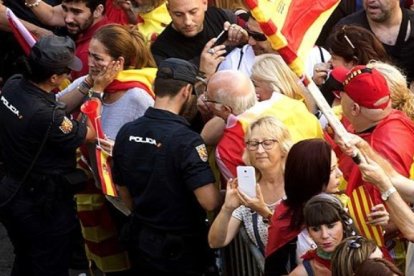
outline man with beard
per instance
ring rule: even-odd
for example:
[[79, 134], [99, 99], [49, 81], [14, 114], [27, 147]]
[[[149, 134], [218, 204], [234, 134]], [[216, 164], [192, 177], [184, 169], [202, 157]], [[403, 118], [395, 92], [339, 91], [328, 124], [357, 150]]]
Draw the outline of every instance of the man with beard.
[[400, 0], [363, 0], [364, 10], [359, 11], [348, 16], [339, 21], [338, 25], [352, 24], [361, 26], [373, 32], [377, 38], [381, 41], [384, 47], [397, 66], [404, 70], [409, 82], [414, 81], [414, 12], [405, 8], [400, 7]]
[[76, 45], [76, 56], [83, 62], [83, 67], [81, 71], [73, 73], [71, 74], [74, 79], [87, 74], [89, 70], [88, 65], [88, 49], [90, 40], [97, 29], [104, 25], [110, 23], [104, 15], [104, 9], [105, 0], [63, 0], [61, 5], [55, 6], [53, 7], [40, 0], [27, 0], [26, 4], [43, 23], [50, 26], [65, 26], [69, 34], [75, 39]]
[[219, 193], [214, 184], [215, 180], [208, 163], [208, 159], [206, 147], [200, 135], [190, 130], [188, 123], [180, 114], [190, 100], [198, 69], [193, 64], [181, 59], [169, 58], [161, 62], [155, 79], [154, 88], [156, 97], [154, 107], [150, 107], [142, 117], [123, 126], [117, 135], [113, 153], [113, 178], [119, 189], [121, 197], [132, 209], [129, 226], [124, 231], [123, 239], [127, 241], [134, 272], [138, 275], [202, 275], [212, 262], [211, 254], [207, 240], [206, 210], [211, 211], [219, 207]]

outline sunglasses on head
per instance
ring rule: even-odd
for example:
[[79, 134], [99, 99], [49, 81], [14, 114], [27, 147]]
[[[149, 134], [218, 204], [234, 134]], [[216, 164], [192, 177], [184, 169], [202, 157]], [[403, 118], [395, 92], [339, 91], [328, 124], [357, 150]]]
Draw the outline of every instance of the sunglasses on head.
[[262, 33], [256, 32], [246, 29], [247, 32], [249, 36], [253, 38], [255, 40], [259, 42], [266, 41], [267, 39], [267, 37]]

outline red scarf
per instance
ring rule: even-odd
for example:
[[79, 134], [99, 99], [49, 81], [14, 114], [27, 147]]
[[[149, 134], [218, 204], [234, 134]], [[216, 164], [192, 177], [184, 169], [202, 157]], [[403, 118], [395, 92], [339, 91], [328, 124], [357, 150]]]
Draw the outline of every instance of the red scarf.
[[317, 255], [317, 254], [316, 250], [308, 250], [301, 258], [304, 260], [314, 260], [319, 263], [321, 264], [328, 269], [331, 270], [331, 260], [324, 259]]
[[284, 200], [276, 208], [271, 220], [271, 224], [268, 230], [268, 243], [266, 247], [265, 257], [270, 255], [282, 247], [293, 239], [299, 235], [303, 228], [292, 230], [289, 228], [291, 222], [292, 216], [290, 212], [288, 207], [286, 205]]

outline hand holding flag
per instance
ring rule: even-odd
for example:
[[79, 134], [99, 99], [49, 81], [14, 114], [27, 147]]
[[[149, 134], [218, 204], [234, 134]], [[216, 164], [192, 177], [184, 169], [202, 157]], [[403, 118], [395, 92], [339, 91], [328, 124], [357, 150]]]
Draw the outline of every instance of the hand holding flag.
[[36, 43], [36, 39], [35, 38], [26, 28], [22, 23], [14, 14], [9, 8], [6, 8], [6, 14], [10, 28], [11, 28], [13, 34], [22, 48], [27, 57], [28, 56], [30, 52], [32, 46]]

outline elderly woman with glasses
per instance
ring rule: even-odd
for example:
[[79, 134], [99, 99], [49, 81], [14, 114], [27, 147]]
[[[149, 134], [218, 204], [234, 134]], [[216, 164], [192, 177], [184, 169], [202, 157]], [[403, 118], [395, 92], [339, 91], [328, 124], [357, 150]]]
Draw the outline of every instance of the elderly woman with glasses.
[[304, 221], [309, 235], [315, 243], [318, 248], [312, 249], [302, 256], [303, 263], [298, 265], [289, 275], [293, 276], [322, 275], [331, 275], [331, 256], [335, 249], [342, 240], [355, 234], [351, 219], [349, 215], [345, 210], [340, 200], [335, 196], [324, 193], [312, 197], [306, 204], [304, 208]]
[[251, 125], [246, 136], [246, 149], [243, 158], [247, 165], [251, 165], [255, 168], [257, 181], [255, 198], [250, 197], [238, 189], [238, 184], [237, 179], [229, 180], [226, 193], [225, 201], [219, 213], [211, 226], [208, 237], [211, 248], [219, 248], [227, 245], [231, 242], [238, 232], [241, 225], [243, 224], [249, 237], [262, 253], [267, 242], [267, 231], [269, 219], [272, 215], [275, 207], [281, 200], [284, 195], [283, 171], [285, 160], [291, 144], [290, 134], [284, 125], [279, 121], [273, 117], [264, 117], [259, 119]]
[[345, 238], [337, 247], [333, 253], [331, 261], [332, 265], [331, 267], [333, 276], [344, 276], [355, 275], [356, 270], [360, 265], [363, 262], [368, 259], [379, 258], [383, 258], [383, 255], [381, 251], [374, 242], [363, 237], [359, 236]]

